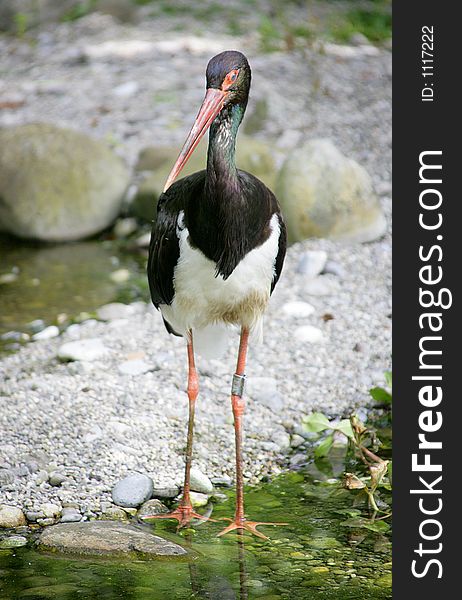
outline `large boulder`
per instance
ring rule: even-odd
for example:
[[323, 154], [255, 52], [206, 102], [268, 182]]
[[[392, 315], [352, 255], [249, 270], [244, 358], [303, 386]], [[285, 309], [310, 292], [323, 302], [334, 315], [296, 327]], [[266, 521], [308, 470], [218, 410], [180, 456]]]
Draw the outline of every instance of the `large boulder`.
[[[138, 187], [138, 191], [132, 203], [132, 212], [136, 216], [150, 222], [154, 217], [156, 204], [159, 196], [162, 192], [166, 180], [179, 154], [180, 146], [166, 147], [146, 147], [140, 153], [136, 167], [138, 171], [148, 171], [147, 175]], [[236, 144], [236, 161], [237, 167], [251, 173], [263, 181], [270, 189], [274, 189], [275, 173], [275, 164], [271, 146], [243, 135], [239, 135]], [[188, 161], [181, 173], [180, 178], [201, 170], [206, 167], [208, 139], [203, 138]]]
[[39, 538], [38, 543], [39, 548], [44, 550], [81, 555], [117, 556], [124, 555], [136, 557], [177, 556], [183, 556], [188, 553], [184, 548], [168, 540], [154, 535], [147, 529], [123, 523], [108, 521], [89, 521], [91, 522], [70, 523], [54, 525], [44, 529]]
[[66, 241], [84, 238], [105, 229], [118, 215], [125, 190], [129, 182], [129, 172], [120, 159], [104, 144], [76, 131], [61, 128], [48, 124], [39, 123], [0, 129], [0, 229], [20, 237], [51, 241]]
[[300, 241], [310, 237], [325, 237], [354, 242], [372, 241], [384, 234], [386, 227], [386, 221], [377, 198], [373, 190], [371, 179], [365, 169], [353, 160], [346, 157], [328, 139], [315, 139], [296, 149], [288, 155], [277, 178], [276, 187], [276, 194], [281, 204], [291, 242]]

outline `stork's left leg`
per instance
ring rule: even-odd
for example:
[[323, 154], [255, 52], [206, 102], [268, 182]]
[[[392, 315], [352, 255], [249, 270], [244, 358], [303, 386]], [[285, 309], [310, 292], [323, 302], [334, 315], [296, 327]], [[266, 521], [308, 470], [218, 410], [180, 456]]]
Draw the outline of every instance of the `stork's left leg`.
[[249, 333], [249, 329], [242, 327], [236, 372], [233, 378], [231, 397], [234, 420], [236, 456], [236, 505], [235, 516], [229, 525], [218, 534], [220, 536], [236, 529], [249, 531], [255, 535], [264, 539], [269, 539], [255, 528], [260, 525], [286, 525], [286, 523], [278, 523], [256, 522], [246, 520], [244, 512], [243, 469], [242, 434], [242, 421], [245, 405], [243, 394], [245, 375], [245, 370]]

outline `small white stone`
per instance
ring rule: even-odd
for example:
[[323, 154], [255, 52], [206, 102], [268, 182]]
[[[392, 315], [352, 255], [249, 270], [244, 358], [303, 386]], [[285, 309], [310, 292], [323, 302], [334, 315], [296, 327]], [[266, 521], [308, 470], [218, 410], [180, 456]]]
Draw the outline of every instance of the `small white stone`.
[[320, 342], [323, 338], [323, 334], [321, 330], [316, 327], [310, 325], [306, 325], [298, 328], [295, 330], [294, 335], [297, 340], [301, 342], [305, 342], [314, 343]]
[[152, 369], [151, 365], [140, 359], [133, 360], [129, 360], [121, 363], [118, 367], [119, 372], [126, 375], [130, 375], [134, 376], [144, 374]]
[[39, 506], [39, 510], [44, 514], [45, 518], [55, 518], [61, 515], [61, 507], [56, 504], [52, 503], [44, 503]]
[[58, 358], [63, 361], [91, 361], [96, 360], [106, 355], [109, 352], [102, 342], [102, 341], [96, 338], [89, 338], [65, 343], [58, 349]]
[[138, 92], [139, 88], [139, 84], [135, 81], [128, 81], [115, 87], [113, 90], [114, 95], [123, 98], [128, 98], [134, 96]]
[[55, 337], [59, 336], [60, 332], [58, 327], [54, 325], [47, 327], [41, 331], [33, 335], [32, 338], [35, 341], [51, 339]]
[[297, 318], [304, 318], [309, 316], [313, 314], [315, 310], [311, 304], [301, 301], [293, 301], [285, 304], [282, 308], [282, 310], [286, 315]]
[[332, 294], [335, 290], [336, 286], [328, 276], [320, 276], [307, 282], [304, 289], [305, 293], [314, 296], [323, 296]]
[[297, 265], [297, 272], [303, 275], [307, 278], [310, 279], [314, 278], [322, 272], [327, 261], [327, 253], [322, 250], [317, 251], [311, 250], [313, 251], [307, 251], [302, 254]]
[[190, 473], [190, 484], [191, 490], [207, 494], [212, 493], [213, 489], [213, 485], [207, 475], [206, 475], [196, 467], [192, 467]]
[[115, 302], [104, 305], [97, 309], [97, 314], [98, 318], [102, 320], [109, 321], [116, 319], [121, 319], [126, 318], [131, 315], [135, 312], [131, 305], [126, 304], [122, 303]]

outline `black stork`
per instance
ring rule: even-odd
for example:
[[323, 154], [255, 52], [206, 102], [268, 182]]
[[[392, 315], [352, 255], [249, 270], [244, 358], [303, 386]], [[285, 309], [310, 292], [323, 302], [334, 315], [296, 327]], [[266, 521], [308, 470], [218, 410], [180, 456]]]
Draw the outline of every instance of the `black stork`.
[[[213, 348], [219, 341], [221, 332], [233, 325], [240, 327], [240, 341], [236, 371], [232, 379], [231, 398], [234, 421], [236, 453], [236, 508], [234, 520], [219, 535], [235, 529], [248, 531], [265, 538], [255, 527], [264, 523], [247, 520], [244, 513], [242, 427], [244, 408], [243, 391], [249, 334], [261, 332], [262, 317], [282, 269], [286, 248], [286, 230], [276, 197], [263, 183], [252, 175], [235, 167], [235, 144], [237, 132], [247, 105], [252, 71], [245, 56], [237, 51], [225, 51], [210, 59], [206, 72], [206, 95], [192, 128], [170, 173], [157, 205], [157, 214], [152, 230], [147, 269], [152, 302], [161, 312], [167, 331], [186, 338], [189, 369], [187, 390], [189, 401], [189, 416], [183, 496], [178, 508], [164, 517], [177, 519], [180, 527], [188, 524], [192, 518], [203, 518], [193, 511], [190, 499], [190, 483], [195, 405], [199, 389], [193, 342], [200, 339]], [[204, 134], [210, 128], [206, 169], [174, 182]]]

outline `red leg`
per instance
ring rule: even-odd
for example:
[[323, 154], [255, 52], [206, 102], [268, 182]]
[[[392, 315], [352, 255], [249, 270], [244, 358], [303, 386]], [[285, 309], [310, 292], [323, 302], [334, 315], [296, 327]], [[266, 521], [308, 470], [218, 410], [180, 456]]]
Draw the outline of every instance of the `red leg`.
[[245, 519], [244, 508], [243, 473], [242, 430], [242, 421], [245, 405], [243, 397], [243, 390], [245, 375], [245, 370], [249, 333], [249, 329], [242, 327], [236, 372], [233, 381], [231, 397], [234, 420], [235, 437], [236, 457], [236, 506], [235, 517], [227, 527], [217, 535], [221, 536], [233, 530], [246, 530], [263, 539], [269, 539], [255, 528], [260, 525], [285, 525], [285, 523], [270, 523], [249, 521]]
[[190, 472], [192, 460], [193, 436], [195, 409], [195, 405], [199, 390], [199, 386], [197, 373], [195, 365], [192, 332], [191, 330], [189, 336], [187, 343], [188, 359], [188, 385], [187, 390], [189, 402], [189, 414], [186, 451], [185, 460], [185, 472], [183, 494], [178, 507], [170, 513], [163, 515], [157, 515], [145, 517], [147, 520], [156, 518], [173, 519], [177, 519], [179, 523], [178, 528], [187, 526], [193, 518], [207, 520], [207, 518], [195, 512], [191, 504], [190, 497]]

